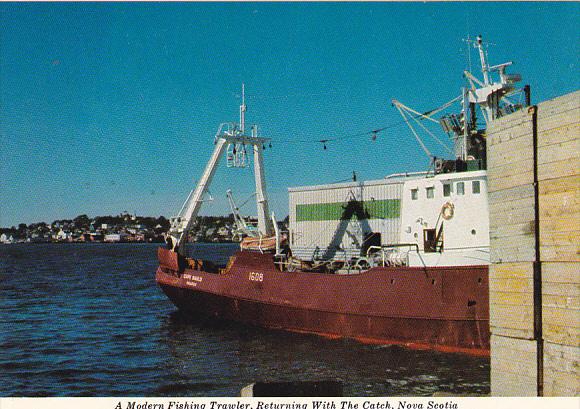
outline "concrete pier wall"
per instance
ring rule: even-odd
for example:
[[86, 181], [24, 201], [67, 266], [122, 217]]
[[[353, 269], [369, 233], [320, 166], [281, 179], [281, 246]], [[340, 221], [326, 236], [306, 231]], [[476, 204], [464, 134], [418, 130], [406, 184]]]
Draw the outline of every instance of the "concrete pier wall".
[[487, 140], [491, 259], [490, 274], [491, 379], [491, 393], [495, 396], [580, 396], [580, 91], [578, 91], [522, 110], [497, 120], [489, 126]]

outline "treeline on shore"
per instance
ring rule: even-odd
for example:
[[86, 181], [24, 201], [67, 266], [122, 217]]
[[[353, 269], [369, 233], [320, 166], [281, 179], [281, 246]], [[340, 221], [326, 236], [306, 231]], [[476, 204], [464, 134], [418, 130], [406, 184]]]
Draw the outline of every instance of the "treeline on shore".
[[[55, 220], [51, 223], [42, 222], [27, 224], [22, 223], [17, 226], [0, 228], [0, 243], [4, 244], [17, 243], [78, 242], [164, 242], [163, 234], [169, 230], [170, 222], [166, 217], [138, 216], [125, 212], [115, 216], [97, 216], [92, 218], [84, 214], [71, 219], [65, 219]], [[235, 225], [233, 214], [225, 216], [199, 216], [190, 233], [190, 240], [200, 242], [225, 242], [232, 241], [234, 237]]]

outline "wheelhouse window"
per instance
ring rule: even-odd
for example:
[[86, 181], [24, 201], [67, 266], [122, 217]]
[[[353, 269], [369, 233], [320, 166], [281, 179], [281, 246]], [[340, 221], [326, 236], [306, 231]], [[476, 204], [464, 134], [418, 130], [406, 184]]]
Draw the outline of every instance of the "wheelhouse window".
[[480, 181], [472, 181], [472, 193], [475, 194], [480, 194]]
[[426, 196], [429, 200], [430, 199], [434, 198], [434, 192], [435, 188], [433, 187], [427, 187], [426, 190]]
[[452, 184], [450, 183], [447, 183], [443, 184], [443, 194], [445, 197], [449, 197], [451, 194], [453, 190], [452, 188]]
[[416, 187], [415, 189], [411, 189], [411, 199], [413, 200], [417, 200], [418, 198], [418, 190]]
[[458, 182], [456, 186], [457, 194], [458, 195], [464, 195], [465, 191], [464, 184], [464, 182]]

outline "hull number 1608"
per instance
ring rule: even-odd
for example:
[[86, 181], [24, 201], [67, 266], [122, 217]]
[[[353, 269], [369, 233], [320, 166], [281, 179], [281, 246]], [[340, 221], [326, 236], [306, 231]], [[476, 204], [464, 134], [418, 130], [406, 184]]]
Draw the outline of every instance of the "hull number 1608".
[[254, 281], [263, 282], [263, 273], [250, 272], [249, 275], [249, 279], [250, 281]]

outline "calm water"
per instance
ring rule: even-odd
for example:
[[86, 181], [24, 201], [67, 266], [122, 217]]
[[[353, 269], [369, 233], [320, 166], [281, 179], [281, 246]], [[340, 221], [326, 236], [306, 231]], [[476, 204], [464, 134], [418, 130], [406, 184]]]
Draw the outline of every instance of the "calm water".
[[[346, 396], [430, 395], [438, 391], [467, 394], [489, 394], [489, 360], [453, 354], [406, 350], [398, 347], [365, 346], [351, 341], [332, 341], [316, 337], [189, 319], [179, 314], [155, 284], [156, 245], [49, 244], [45, 245], [0, 245], [0, 396], [236, 396], [243, 386], [256, 381], [325, 380], [336, 379], [344, 381]], [[197, 245], [194, 250], [199, 254], [214, 255], [214, 261], [222, 261], [236, 248], [229, 245]]]

